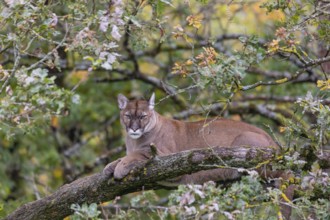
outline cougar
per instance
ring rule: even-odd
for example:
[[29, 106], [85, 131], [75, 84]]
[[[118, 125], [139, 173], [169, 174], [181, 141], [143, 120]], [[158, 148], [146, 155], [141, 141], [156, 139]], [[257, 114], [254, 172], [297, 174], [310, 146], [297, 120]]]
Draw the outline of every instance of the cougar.
[[[232, 147], [243, 146], [266, 147], [277, 147], [277, 145], [269, 135], [261, 129], [247, 123], [225, 119], [213, 119], [194, 122], [185, 122], [166, 118], [159, 114], [154, 110], [155, 102], [155, 96], [153, 93], [149, 101], [141, 100], [137, 100], [129, 101], [123, 94], [118, 94], [118, 103], [120, 111], [120, 120], [122, 125], [126, 130], [126, 156], [115, 161], [107, 165], [104, 169], [104, 172], [107, 176], [113, 174], [115, 179], [121, 179], [127, 175], [140, 162], [147, 161], [150, 157], [150, 143], [156, 147], [158, 157], [196, 148], [205, 148], [217, 146]], [[221, 168], [206, 171], [202, 171], [189, 175], [182, 176], [177, 182], [181, 184], [192, 183], [199, 184], [210, 180], [217, 181], [225, 181], [239, 178], [241, 175], [236, 169], [222, 169]]]
[[[236, 121], [225, 119], [212, 119], [193, 122], [184, 122], [166, 118], [159, 114], [154, 110], [155, 102], [154, 92], [149, 101], [141, 100], [136, 100], [130, 101], [122, 94], [118, 94], [118, 103], [120, 111], [120, 120], [127, 133], [126, 138], [126, 156], [110, 163], [104, 168], [103, 173], [108, 176], [113, 175], [115, 179], [121, 179], [127, 175], [133, 168], [144, 164], [151, 156], [150, 145], [156, 146], [157, 156], [162, 156], [186, 150], [198, 148], [205, 148], [217, 146], [230, 147], [248, 146], [259, 147], [274, 147], [278, 149], [278, 145], [274, 141], [265, 131], [255, 126], [240, 121]], [[189, 183], [200, 184], [211, 180], [217, 182], [234, 180], [240, 178], [242, 174], [235, 169], [227, 168], [218, 168], [185, 175], [177, 178], [161, 182], [162, 185], [185, 184]], [[270, 171], [264, 172], [266, 169], [259, 169], [258, 171], [262, 178], [273, 178], [288, 179], [292, 175], [284, 171]], [[290, 219], [291, 211], [291, 206], [282, 203], [280, 208], [285, 219]], [[295, 186], [291, 184], [285, 191], [286, 195], [291, 201], [293, 197]]]

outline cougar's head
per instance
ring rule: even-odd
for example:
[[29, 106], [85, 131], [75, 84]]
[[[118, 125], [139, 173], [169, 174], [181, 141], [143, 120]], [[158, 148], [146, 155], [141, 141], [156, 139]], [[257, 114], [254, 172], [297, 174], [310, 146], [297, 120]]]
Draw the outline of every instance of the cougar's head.
[[129, 101], [124, 95], [120, 94], [118, 96], [118, 103], [120, 110], [120, 119], [122, 124], [126, 129], [127, 134], [133, 139], [137, 139], [146, 133], [152, 130], [156, 123], [156, 116], [154, 110], [155, 101], [155, 97], [154, 92], [149, 101], [141, 100], [135, 100]]

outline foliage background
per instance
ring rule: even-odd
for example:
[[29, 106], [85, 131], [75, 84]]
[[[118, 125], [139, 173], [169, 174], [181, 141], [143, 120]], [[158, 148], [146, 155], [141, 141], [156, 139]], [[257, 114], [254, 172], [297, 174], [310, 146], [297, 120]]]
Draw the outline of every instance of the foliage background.
[[[295, 215], [306, 219], [310, 216], [326, 218], [329, 207], [329, 176], [316, 159], [316, 155], [327, 154], [329, 147], [330, 102], [329, 95], [330, 83], [329, 44], [330, 40], [329, 5], [328, 1], [216, 1], [169, 1], [165, 0], [135, 1], [90, 1], [86, 0], [68, 1], [21, 0], [17, 1], [3, 0], [0, 9], [0, 136], [0, 203], [1, 207], [0, 216], [4, 216], [23, 204], [51, 193], [62, 184], [70, 182], [82, 176], [101, 171], [107, 163], [124, 154], [122, 131], [119, 122], [116, 95], [122, 93], [133, 98], [137, 97], [148, 98], [154, 90], [157, 96], [156, 110], [164, 115], [182, 120], [196, 120], [207, 117], [224, 117], [250, 122], [268, 131], [283, 147], [284, 158], [273, 165], [273, 169], [291, 169], [294, 173], [298, 197], [293, 204]], [[261, 181], [256, 177], [249, 177], [224, 189], [212, 185], [183, 187], [172, 193], [168, 205], [167, 191], [145, 192], [135, 198], [136, 203], [126, 206], [133, 195], [103, 205], [113, 213], [107, 218], [123, 218], [144, 213], [144, 207], [154, 205], [148, 213], [157, 217], [205, 215], [210, 217], [217, 215], [231, 219], [265, 215], [261, 210], [276, 210], [265, 214], [275, 218], [281, 215], [278, 210], [283, 188], [266, 190], [255, 186]], [[216, 200], [220, 197], [241, 196], [232, 200]], [[251, 198], [251, 194], [265, 194], [264, 198]], [[224, 202], [232, 203], [237, 204], [229, 208]], [[78, 213], [83, 207], [72, 206]]]

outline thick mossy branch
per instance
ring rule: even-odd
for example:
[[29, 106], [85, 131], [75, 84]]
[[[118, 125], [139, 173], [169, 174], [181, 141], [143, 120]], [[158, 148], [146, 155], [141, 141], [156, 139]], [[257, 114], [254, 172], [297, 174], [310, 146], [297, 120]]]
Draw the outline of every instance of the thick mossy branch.
[[39, 200], [28, 203], [20, 207], [4, 219], [6, 220], [55, 219], [61, 219], [73, 213], [70, 208], [71, 204], [76, 203], [80, 204], [85, 203], [100, 203], [114, 199], [115, 197], [142, 190], [160, 188], [162, 187], [156, 182], [203, 170], [211, 169], [215, 167], [226, 167], [251, 168], [258, 166], [258, 164], [271, 160], [275, 155], [275, 149], [271, 148], [237, 147], [223, 148], [225, 147], [215, 147], [213, 148], [199, 149], [183, 152], [161, 157], [154, 156], [141, 170], [136, 170], [120, 181], [115, 180], [111, 177], [107, 177], [101, 173], [96, 174], [82, 178], [61, 187], [54, 193]]

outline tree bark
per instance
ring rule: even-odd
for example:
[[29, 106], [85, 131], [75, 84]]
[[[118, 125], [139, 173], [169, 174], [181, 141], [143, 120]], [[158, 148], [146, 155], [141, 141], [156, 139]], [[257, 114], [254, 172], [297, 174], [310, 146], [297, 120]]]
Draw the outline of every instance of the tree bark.
[[130, 174], [123, 179], [119, 181], [111, 177], [107, 177], [101, 173], [99, 173], [79, 179], [69, 184], [64, 185], [52, 194], [39, 200], [28, 203], [20, 207], [4, 219], [6, 220], [23, 220], [62, 219], [74, 212], [70, 208], [71, 204], [75, 203], [79, 204], [86, 203], [100, 203], [114, 199], [115, 197], [142, 190], [161, 188], [157, 181], [164, 180], [182, 175], [204, 170], [221, 167], [254, 168], [259, 165], [264, 164], [274, 159], [276, 150], [272, 148], [240, 147], [213, 147], [215, 148], [197, 149], [189, 151], [185, 151], [170, 155], [161, 157], [155, 157], [149, 160], [142, 169], [133, 170]]

